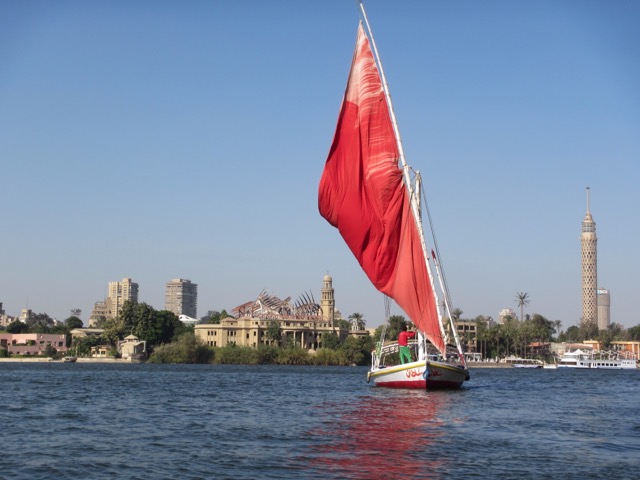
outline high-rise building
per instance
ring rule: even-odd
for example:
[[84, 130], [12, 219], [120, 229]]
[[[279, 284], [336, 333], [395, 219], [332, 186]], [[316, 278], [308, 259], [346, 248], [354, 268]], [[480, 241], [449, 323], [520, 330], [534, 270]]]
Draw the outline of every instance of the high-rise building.
[[108, 310], [106, 302], [95, 302], [95, 303], [89, 318], [89, 327], [95, 327], [101, 323], [105, 319], [109, 317]]
[[598, 321], [598, 330], [607, 330], [610, 325], [610, 293], [608, 289], [599, 288], [597, 291], [597, 299]]
[[10, 316], [6, 315], [4, 310], [3, 308], [3, 304], [4, 303], [0, 302], [0, 326], [5, 327], [9, 325], [13, 320]]
[[183, 279], [173, 279], [166, 284], [165, 297], [165, 309], [174, 313], [179, 316], [184, 315], [193, 318], [197, 318], [197, 284], [193, 283], [189, 280]]
[[130, 278], [124, 278], [119, 282], [109, 282], [108, 287], [108, 295], [106, 300], [107, 314], [109, 317], [113, 317], [117, 316], [125, 301], [130, 301], [134, 303], [138, 303], [138, 284], [133, 282]]
[[597, 297], [597, 248], [596, 225], [590, 212], [590, 204], [589, 187], [587, 187], [587, 210], [584, 218], [582, 222], [581, 241], [582, 286], [582, 322], [593, 325], [597, 325], [598, 320]]

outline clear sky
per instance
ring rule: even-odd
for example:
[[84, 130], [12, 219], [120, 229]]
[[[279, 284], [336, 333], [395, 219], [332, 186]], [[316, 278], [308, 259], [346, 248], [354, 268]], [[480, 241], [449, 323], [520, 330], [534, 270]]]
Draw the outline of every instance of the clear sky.
[[[162, 310], [166, 281], [186, 277], [199, 285], [198, 316], [254, 300], [263, 289], [283, 299], [311, 292], [319, 303], [323, 275], [333, 275], [337, 308], [346, 316], [359, 311], [372, 328], [383, 322], [384, 304], [335, 230], [317, 212], [317, 187], [331, 142], [354, 48], [358, 16], [355, 0], [292, 1], [40, 1], [0, 2], [0, 301], [10, 316], [27, 307], [61, 320], [80, 307], [85, 325], [94, 302], [105, 299], [108, 282], [130, 277], [140, 285], [140, 300]], [[598, 285], [611, 290], [611, 319], [628, 327], [640, 324], [637, 306], [640, 220], [640, 2], [585, 0], [391, 1], [372, 0], [365, 3], [387, 75], [409, 164], [421, 170], [454, 305], [469, 319], [481, 314], [496, 318], [501, 308], [516, 308], [515, 293], [528, 292], [531, 302], [524, 312], [562, 321], [563, 329], [578, 323], [581, 315], [580, 227], [586, 211], [586, 186], [591, 187], [591, 210], [598, 229]]]

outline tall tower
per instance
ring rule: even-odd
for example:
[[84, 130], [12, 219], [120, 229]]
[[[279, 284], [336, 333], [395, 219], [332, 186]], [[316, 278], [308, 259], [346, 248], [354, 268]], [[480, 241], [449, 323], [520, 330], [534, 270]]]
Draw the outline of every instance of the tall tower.
[[321, 305], [322, 316], [323, 320], [329, 321], [332, 327], [334, 326], [335, 312], [335, 305], [334, 290], [332, 286], [332, 277], [328, 274], [323, 277], [323, 287], [321, 291]]
[[192, 318], [197, 318], [197, 284], [193, 283], [189, 280], [181, 279], [173, 279], [166, 284], [165, 297], [165, 309], [171, 311], [177, 315], [186, 315]]
[[590, 194], [589, 187], [587, 187], [587, 209], [583, 222], [582, 220], [581, 243], [582, 279], [582, 322], [597, 325], [598, 318], [597, 301], [597, 248], [596, 225], [590, 212]]

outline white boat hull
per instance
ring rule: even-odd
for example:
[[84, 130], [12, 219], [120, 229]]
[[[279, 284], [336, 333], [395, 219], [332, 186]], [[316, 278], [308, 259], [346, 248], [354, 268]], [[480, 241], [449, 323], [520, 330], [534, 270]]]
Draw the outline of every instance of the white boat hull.
[[593, 360], [590, 368], [605, 369], [636, 369], [637, 365], [635, 360], [618, 360], [614, 361], [606, 360]]
[[558, 365], [559, 368], [603, 369], [637, 369], [637, 362], [633, 359], [612, 359], [594, 358], [593, 354], [589, 352], [585, 352], [580, 350], [570, 352], [566, 352], [562, 357]]
[[405, 364], [372, 369], [368, 374], [368, 381], [372, 381], [376, 387], [418, 389], [460, 388], [465, 380], [469, 380], [469, 371], [461, 366], [435, 361], [418, 361]]
[[589, 369], [637, 369], [636, 360], [586, 360], [578, 360], [577, 362], [567, 363], [562, 363], [558, 364], [558, 368], [566, 368]]

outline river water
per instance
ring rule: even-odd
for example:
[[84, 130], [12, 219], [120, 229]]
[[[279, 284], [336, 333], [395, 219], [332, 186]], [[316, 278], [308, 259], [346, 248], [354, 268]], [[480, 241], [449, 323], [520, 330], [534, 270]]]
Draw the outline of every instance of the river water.
[[472, 379], [459, 391], [421, 392], [375, 388], [366, 383], [366, 369], [357, 367], [294, 367], [270, 366], [73, 364], [51, 363], [32, 364], [4, 363], [0, 365], [0, 479], [391, 479], [640, 479], [640, 371], [509, 369], [471, 369]]

